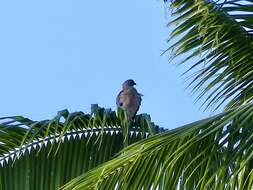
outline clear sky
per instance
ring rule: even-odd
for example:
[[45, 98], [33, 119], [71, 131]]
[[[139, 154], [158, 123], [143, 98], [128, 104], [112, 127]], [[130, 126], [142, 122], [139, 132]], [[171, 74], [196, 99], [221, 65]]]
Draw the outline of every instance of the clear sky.
[[27, 0], [0, 1], [0, 54], [1, 70], [0, 79], [1, 83], [0, 116], [22, 115], [35, 120], [48, 119], [54, 117], [57, 111], [67, 108], [72, 112], [77, 111], [90, 112], [90, 104], [98, 103], [102, 107], [116, 109], [115, 98], [121, 87], [121, 83], [125, 80], [131, 78], [136, 81], [138, 90], [144, 95], [142, 105], [139, 113], [150, 113], [153, 121], [163, 127], [172, 128], [209, 116], [209, 112], [204, 113], [199, 108], [201, 104], [194, 104], [194, 99], [190, 94], [190, 90], [185, 90], [186, 84], [180, 75], [183, 71], [183, 67], [177, 67], [173, 64], [168, 64], [169, 55], [159, 56], [168, 45], [166, 41], [170, 30], [166, 27], [169, 17], [161, 0], [132, 0], [124, 1], [108, 0], [104, 1], [64, 0], [45, 0], [41, 1]]

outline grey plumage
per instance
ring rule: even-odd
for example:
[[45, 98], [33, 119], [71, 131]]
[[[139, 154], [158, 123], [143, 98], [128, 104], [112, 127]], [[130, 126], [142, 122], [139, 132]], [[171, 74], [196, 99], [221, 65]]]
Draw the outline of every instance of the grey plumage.
[[136, 89], [133, 86], [137, 84], [131, 79], [127, 80], [122, 84], [122, 89], [118, 95], [116, 99], [116, 105], [124, 110], [125, 110], [129, 120], [132, 121], [134, 118], [141, 104], [141, 100], [142, 100], [141, 96], [143, 96], [142, 94], [138, 93]]

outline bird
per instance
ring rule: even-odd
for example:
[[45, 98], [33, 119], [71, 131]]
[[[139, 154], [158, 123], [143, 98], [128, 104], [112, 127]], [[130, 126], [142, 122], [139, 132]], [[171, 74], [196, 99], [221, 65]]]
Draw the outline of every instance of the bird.
[[117, 107], [119, 107], [123, 109], [126, 113], [127, 115], [128, 121], [132, 122], [134, 119], [139, 108], [141, 104], [142, 98], [140, 97], [144, 96], [140, 93], [138, 93], [138, 92], [134, 86], [136, 85], [135, 81], [132, 79], [127, 79], [122, 85], [122, 89], [117, 96], [116, 101]]

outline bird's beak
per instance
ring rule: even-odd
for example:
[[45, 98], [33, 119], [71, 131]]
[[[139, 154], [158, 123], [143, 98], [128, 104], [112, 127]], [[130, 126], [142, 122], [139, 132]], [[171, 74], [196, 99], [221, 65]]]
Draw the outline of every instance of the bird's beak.
[[134, 85], [138, 85], [135, 83], [134, 81]]

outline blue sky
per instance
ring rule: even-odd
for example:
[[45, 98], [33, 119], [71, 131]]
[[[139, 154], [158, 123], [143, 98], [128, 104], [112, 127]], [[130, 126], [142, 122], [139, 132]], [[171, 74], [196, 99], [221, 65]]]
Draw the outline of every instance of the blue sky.
[[190, 94], [190, 90], [185, 90], [186, 84], [180, 75], [184, 68], [175, 66], [175, 64], [168, 64], [169, 55], [159, 56], [168, 45], [166, 41], [170, 30], [166, 26], [169, 19], [162, 1], [148, 0], [133, 0], [123, 1], [109, 0], [105, 1], [57, 0], [53, 1], [14, 0], [0, 2], [0, 21], [1, 25], [0, 36], [0, 51], [1, 73], [0, 78], [2, 91], [0, 101], [0, 116], [15, 115], [22, 115], [36, 120], [52, 118], [58, 111], [66, 108], [72, 111], [80, 111], [89, 112], [91, 104], [97, 103], [103, 107], [116, 109], [115, 99], [123, 81], [132, 77], [136, 82], [138, 90], [144, 95], [142, 105], [139, 113], [150, 113], [153, 121], [163, 127], [172, 128], [209, 116], [209, 112], [204, 113], [199, 108], [201, 104], [194, 104], [194, 99]]

